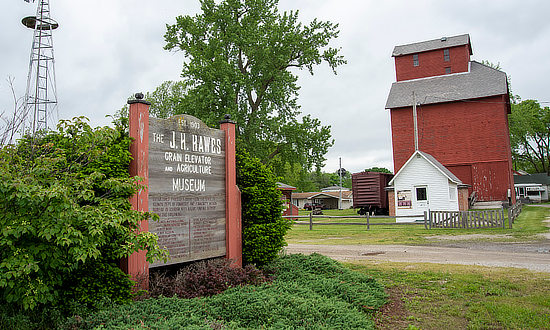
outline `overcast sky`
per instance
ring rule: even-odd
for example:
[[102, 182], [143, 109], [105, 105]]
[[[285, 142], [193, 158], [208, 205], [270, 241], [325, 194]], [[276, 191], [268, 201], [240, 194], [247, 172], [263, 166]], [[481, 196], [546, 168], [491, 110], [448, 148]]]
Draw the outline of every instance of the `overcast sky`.
[[[375, 165], [392, 169], [391, 130], [389, 114], [384, 107], [391, 84], [396, 80], [392, 55], [393, 46], [466, 33], [470, 34], [474, 61], [487, 60], [499, 64], [512, 79], [512, 91], [524, 99], [536, 99], [542, 102], [550, 102], [550, 18], [550, 1], [544, 0], [448, 0], [280, 0], [280, 11], [299, 10], [304, 24], [316, 18], [340, 24], [340, 36], [331, 45], [341, 49], [349, 64], [338, 68], [338, 75], [333, 75], [326, 65], [317, 66], [314, 76], [299, 71], [301, 89], [299, 99], [302, 112], [321, 119], [323, 125], [330, 125], [335, 143], [328, 153], [325, 171], [336, 171], [341, 156], [343, 168], [356, 172]], [[113, 114], [124, 105], [128, 96], [140, 91], [152, 91], [164, 81], [179, 79], [184, 54], [163, 50], [165, 25], [174, 23], [177, 15], [193, 15], [200, 10], [199, 0], [97, 0], [89, 1], [67, 0], [50, 0], [52, 17], [61, 25], [54, 33], [55, 60], [60, 119], [87, 116], [93, 125], [107, 125], [111, 120], [105, 116]], [[32, 35], [20, 22], [23, 17], [35, 14], [36, 5], [20, 0], [1, 0], [0, 5], [0, 50], [0, 111], [14, 108], [7, 78], [14, 77], [17, 96], [23, 96], [25, 92]]]

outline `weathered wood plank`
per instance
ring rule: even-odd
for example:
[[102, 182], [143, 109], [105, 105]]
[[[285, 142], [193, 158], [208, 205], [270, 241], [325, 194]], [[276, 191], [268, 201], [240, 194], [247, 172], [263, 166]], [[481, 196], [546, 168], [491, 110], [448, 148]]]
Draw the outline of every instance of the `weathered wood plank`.
[[208, 128], [202, 121], [190, 115], [181, 115], [166, 119], [150, 118], [149, 133], [149, 189], [150, 211], [159, 214], [160, 221], [150, 223], [150, 231], [158, 234], [160, 247], [167, 247], [171, 258], [167, 263], [157, 262], [149, 266], [154, 267], [226, 255], [225, 192], [225, 133], [221, 130]]

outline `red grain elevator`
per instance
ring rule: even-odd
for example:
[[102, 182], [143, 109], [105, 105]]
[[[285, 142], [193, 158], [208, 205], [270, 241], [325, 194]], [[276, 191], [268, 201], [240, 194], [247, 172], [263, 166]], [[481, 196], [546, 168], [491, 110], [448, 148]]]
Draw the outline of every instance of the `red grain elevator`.
[[[394, 47], [392, 56], [395, 58], [396, 80], [392, 85], [386, 104], [386, 109], [390, 109], [394, 168], [396, 174], [415, 151], [415, 138], [413, 114], [413, 106], [416, 102], [418, 149], [432, 155], [464, 183], [470, 185], [470, 193], [475, 192], [478, 201], [506, 201], [510, 192], [514, 192], [508, 121], [508, 115], [511, 111], [506, 73], [475, 61], [471, 61], [472, 49], [469, 35], [465, 34]], [[511, 194], [512, 202], [516, 197]]]

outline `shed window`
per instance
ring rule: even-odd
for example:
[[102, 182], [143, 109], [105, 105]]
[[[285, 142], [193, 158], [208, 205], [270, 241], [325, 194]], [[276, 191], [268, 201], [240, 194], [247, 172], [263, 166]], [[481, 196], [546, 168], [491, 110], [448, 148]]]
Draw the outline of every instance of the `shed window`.
[[455, 201], [457, 198], [457, 191], [455, 187], [451, 186], [449, 188], [449, 198], [451, 201]]
[[413, 54], [413, 66], [419, 66], [419, 55], [417, 54]]
[[416, 190], [416, 200], [419, 201], [426, 201], [427, 199], [427, 188], [425, 187], [417, 187]]
[[444, 56], [444, 61], [446, 62], [450, 61], [450, 53], [449, 49], [445, 49], [443, 50]]

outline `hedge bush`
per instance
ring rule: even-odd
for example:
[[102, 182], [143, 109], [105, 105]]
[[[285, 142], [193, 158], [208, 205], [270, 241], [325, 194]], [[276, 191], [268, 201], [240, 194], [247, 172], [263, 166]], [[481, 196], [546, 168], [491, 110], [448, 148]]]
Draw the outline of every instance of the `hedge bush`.
[[60, 121], [57, 132], [48, 132], [33, 137], [25, 136], [15, 145], [3, 147], [0, 151], [0, 287], [0, 303], [13, 304], [25, 309], [33, 309], [39, 306], [93, 305], [105, 297], [119, 302], [128, 299], [132, 284], [126, 275], [116, 269], [116, 261], [138, 250], [147, 249], [149, 260], [165, 257], [165, 252], [158, 248], [155, 234], [135, 232], [140, 221], [149, 218], [150, 214], [132, 211], [127, 199], [139, 189], [136, 178], [129, 178], [128, 172], [130, 140], [122, 129], [105, 127], [92, 129], [83, 118], [76, 118], [70, 121]]
[[262, 267], [275, 259], [280, 251], [286, 244], [284, 237], [291, 225], [290, 220], [282, 219], [282, 209], [281, 192], [277, 189], [276, 178], [272, 171], [258, 159], [251, 156], [246, 150], [239, 148], [236, 155], [237, 169], [237, 183], [241, 191], [242, 213], [243, 259], [245, 264], [255, 264]]

